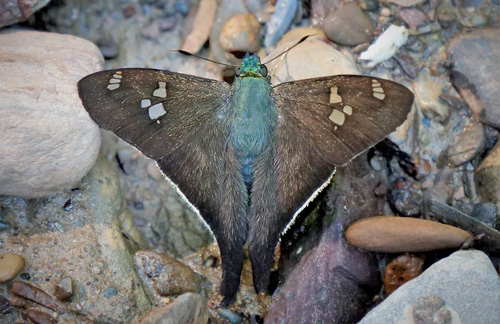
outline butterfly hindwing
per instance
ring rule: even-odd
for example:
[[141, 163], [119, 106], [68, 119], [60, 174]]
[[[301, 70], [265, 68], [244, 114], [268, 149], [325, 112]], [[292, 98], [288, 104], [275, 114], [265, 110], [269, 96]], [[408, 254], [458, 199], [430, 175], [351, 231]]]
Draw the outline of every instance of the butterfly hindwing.
[[92, 119], [101, 127], [112, 131], [123, 139], [136, 147], [147, 156], [156, 160], [163, 173], [174, 183], [189, 203], [193, 205], [209, 226], [216, 238], [221, 251], [223, 272], [223, 283], [221, 288], [223, 295], [232, 299], [238, 288], [243, 260], [243, 246], [247, 236], [246, 215], [248, 195], [233, 148], [228, 140], [229, 136], [229, 121], [220, 118], [228, 108], [231, 94], [229, 85], [217, 81], [165, 71], [146, 69], [120, 69], [100, 72], [87, 76], [78, 83], [81, 100]]

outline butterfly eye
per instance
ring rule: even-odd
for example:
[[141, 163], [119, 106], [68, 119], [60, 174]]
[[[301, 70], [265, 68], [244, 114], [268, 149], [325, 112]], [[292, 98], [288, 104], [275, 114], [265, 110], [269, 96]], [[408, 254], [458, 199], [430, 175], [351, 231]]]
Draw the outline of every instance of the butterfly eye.
[[241, 74], [241, 68], [239, 67], [237, 67], [235, 71], [235, 74], [238, 78]]
[[265, 65], [260, 65], [260, 73], [263, 77], [267, 77], [268, 71]]

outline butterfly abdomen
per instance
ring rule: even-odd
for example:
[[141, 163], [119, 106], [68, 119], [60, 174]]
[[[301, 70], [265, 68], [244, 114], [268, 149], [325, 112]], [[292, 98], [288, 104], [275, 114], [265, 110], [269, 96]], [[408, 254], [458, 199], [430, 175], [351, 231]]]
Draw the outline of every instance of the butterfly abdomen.
[[237, 156], [241, 166], [241, 171], [246, 185], [250, 189], [252, 184], [253, 166], [255, 161], [269, 145], [276, 123], [278, 116], [273, 104], [271, 94], [271, 86], [269, 82], [266, 78], [252, 77], [243, 77], [235, 80], [233, 87], [233, 94], [230, 108], [233, 121], [230, 132], [232, 141], [235, 147]]

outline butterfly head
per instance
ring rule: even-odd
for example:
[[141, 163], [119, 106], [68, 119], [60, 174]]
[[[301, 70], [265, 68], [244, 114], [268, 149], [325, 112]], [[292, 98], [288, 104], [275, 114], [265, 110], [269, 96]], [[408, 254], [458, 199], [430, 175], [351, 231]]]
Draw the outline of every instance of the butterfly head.
[[240, 66], [236, 68], [236, 77], [267, 77], [268, 73], [266, 66], [260, 62], [260, 58], [255, 54], [249, 54], [247, 53], [244, 57], [242, 62]]

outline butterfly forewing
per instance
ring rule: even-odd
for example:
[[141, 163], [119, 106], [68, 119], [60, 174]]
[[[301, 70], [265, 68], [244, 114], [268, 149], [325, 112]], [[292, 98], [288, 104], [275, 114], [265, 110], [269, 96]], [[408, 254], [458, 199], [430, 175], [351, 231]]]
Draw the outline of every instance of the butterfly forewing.
[[414, 96], [408, 89], [401, 85], [392, 81], [372, 77], [352, 75], [335, 76], [296, 81], [281, 84], [274, 87], [274, 92], [276, 107], [281, 114], [287, 118], [295, 120], [296, 131], [307, 138], [312, 146], [319, 152], [331, 163], [337, 166], [343, 165], [368, 148], [374, 145], [396, 129], [406, 118], [411, 108]]
[[98, 72], [83, 78], [78, 85], [83, 104], [94, 121], [104, 128], [112, 131], [126, 141], [137, 147], [146, 155], [156, 159], [178, 147], [197, 133], [205, 120], [217, 118], [217, 111], [226, 108], [230, 94], [230, 88], [227, 84], [213, 80], [153, 69], [122, 69]]

